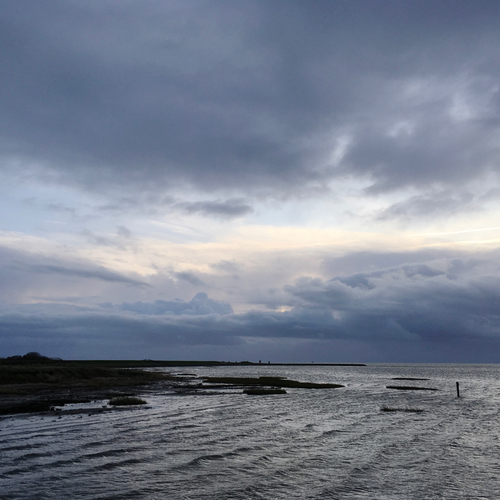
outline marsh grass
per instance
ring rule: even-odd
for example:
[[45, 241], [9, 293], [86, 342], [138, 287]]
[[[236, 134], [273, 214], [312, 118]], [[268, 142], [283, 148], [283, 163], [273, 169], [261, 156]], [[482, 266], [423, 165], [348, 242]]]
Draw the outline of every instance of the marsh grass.
[[421, 413], [425, 411], [423, 409], [409, 408], [410, 407], [400, 408], [390, 407], [386, 406], [382, 406], [379, 411], [388, 412], [402, 412], [417, 413]]
[[248, 388], [243, 390], [243, 394], [244, 393], [248, 395], [261, 395], [282, 394], [287, 394], [286, 390], [281, 388]]
[[431, 380], [427, 378], [423, 378], [405, 377], [393, 377], [392, 380], [400, 380], [417, 381], [426, 381]]
[[204, 377], [203, 380], [208, 383], [219, 384], [241, 385], [246, 386], [271, 386], [281, 388], [285, 387], [290, 388], [308, 388], [313, 389], [336, 388], [340, 388], [345, 386], [339, 384], [323, 383], [300, 382], [280, 377], [267, 377], [263, 376], [258, 378], [246, 377]]
[[109, 404], [110, 405], [114, 406], [118, 406], [139, 405], [146, 404], [146, 401], [136, 397], [124, 396], [121, 396], [110, 399]]
[[98, 388], [142, 385], [155, 381], [168, 379], [170, 375], [157, 372], [153, 372], [136, 369], [112, 368], [68, 362], [56, 364], [34, 364], [0, 365], [0, 393], [7, 394], [32, 392], [38, 388], [49, 387], [59, 388], [68, 387], [79, 387]]
[[385, 387], [389, 389], [404, 390], [421, 390], [432, 391], [436, 391], [439, 389], [433, 388], [422, 387], [414, 386], [387, 386]]
[[49, 411], [51, 407], [64, 405], [66, 403], [85, 403], [93, 400], [110, 399], [116, 396], [130, 396], [134, 394], [134, 388], [159, 383], [174, 381], [179, 378], [168, 373], [144, 370], [137, 367], [128, 369], [121, 366], [113, 366], [113, 362], [45, 360], [37, 358], [34, 363], [29, 363], [29, 358], [22, 357], [0, 360], [0, 415]]

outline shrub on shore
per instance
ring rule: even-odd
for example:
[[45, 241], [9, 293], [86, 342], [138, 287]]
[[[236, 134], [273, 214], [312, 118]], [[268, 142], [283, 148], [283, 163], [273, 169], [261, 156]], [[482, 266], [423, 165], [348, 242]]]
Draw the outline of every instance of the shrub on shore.
[[244, 393], [248, 395], [259, 395], [280, 394], [287, 394], [286, 390], [285, 389], [277, 388], [272, 388], [268, 389], [264, 388], [248, 388], [243, 390], [243, 394]]
[[436, 391], [439, 389], [433, 388], [424, 387], [410, 386], [387, 386], [385, 387], [389, 389], [402, 390], [419, 390], [432, 391]]
[[118, 397], [116, 397], [111, 399], [109, 402], [110, 405], [114, 406], [118, 406], [139, 405], [146, 404], [146, 401], [136, 397], [122, 396]]
[[422, 378], [408, 377], [393, 377], [392, 380], [400, 380], [417, 381], [427, 381], [430, 379], [426, 378]]
[[0, 365], [0, 386], [15, 385], [20, 389], [23, 384], [38, 384], [63, 387], [68, 386], [74, 386], [101, 387], [145, 384], [157, 380], [163, 380], [169, 376], [162, 373], [134, 369], [112, 368], [67, 362], [51, 364], [28, 364]]

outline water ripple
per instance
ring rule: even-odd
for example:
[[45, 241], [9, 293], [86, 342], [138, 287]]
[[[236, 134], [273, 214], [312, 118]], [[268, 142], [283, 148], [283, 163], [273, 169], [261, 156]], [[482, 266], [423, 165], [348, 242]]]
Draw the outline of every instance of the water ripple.
[[[7, 499], [55, 498], [90, 499], [277, 499], [446, 499], [500, 499], [500, 461], [498, 457], [500, 402], [498, 366], [422, 365], [372, 365], [367, 367], [285, 367], [246, 367], [233, 376], [279, 375], [311, 382], [338, 382], [346, 385], [346, 389], [330, 391], [291, 389], [282, 397], [250, 397], [238, 394], [187, 396], [151, 396], [149, 410], [54, 418], [37, 416], [0, 419], [0, 497]], [[384, 388], [394, 376], [428, 377], [439, 391], [432, 394], [395, 393]], [[424, 413], [380, 412], [382, 406], [421, 408]], [[227, 375], [227, 368], [199, 369], [200, 375]], [[454, 382], [461, 379], [462, 398], [455, 398]]]

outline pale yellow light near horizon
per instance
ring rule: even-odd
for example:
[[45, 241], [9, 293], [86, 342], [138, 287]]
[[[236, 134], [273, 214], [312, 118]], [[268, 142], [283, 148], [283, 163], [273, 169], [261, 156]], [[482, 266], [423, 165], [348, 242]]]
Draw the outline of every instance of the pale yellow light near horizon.
[[417, 234], [414, 236], [438, 236], [451, 235], [467, 233], [478, 232], [488, 231], [499, 230], [500, 232], [500, 227], [493, 227], [489, 228], [469, 229], [454, 231], [445, 232], [427, 233], [423, 233]]
[[[105, 246], [81, 242], [76, 236], [70, 242], [66, 233], [64, 243], [52, 238], [46, 238], [15, 232], [0, 231], [0, 245], [26, 251], [35, 250], [46, 257], [72, 260], [76, 257], [82, 262], [92, 263], [117, 272], [150, 276], [156, 274], [159, 269], [171, 269], [177, 272], [189, 270], [207, 273], [217, 273], [212, 264], [222, 261], [251, 262], [254, 267], [272, 255], [285, 254], [307, 257], [320, 252], [328, 252], [335, 256], [340, 256], [353, 252], [365, 251], [376, 252], [393, 252], [414, 251], [425, 247], [455, 248], [466, 252], [472, 245], [474, 251], [487, 250], [500, 246], [500, 238], [477, 238], [481, 231], [491, 236], [491, 231], [500, 229], [496, 227], [437, 232], [415, 233], [396, 231], [375, 232], [307, 227], [283, 227], [248, 225], [233, 228], [228, 234], [220, 233], [210, 242], [172, 242], [167, 239], [139, 236], [128, 246]], [[469, 233], [474, 234], [474, 238], [463, 238]]]

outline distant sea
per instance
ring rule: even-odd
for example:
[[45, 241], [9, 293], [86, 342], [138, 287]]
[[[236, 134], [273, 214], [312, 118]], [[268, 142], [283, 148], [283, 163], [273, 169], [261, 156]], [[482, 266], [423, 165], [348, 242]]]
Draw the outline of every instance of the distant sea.
[[[199, 376], [283, 376], [294, 380], [339, 383], [347, 387], [339, 389], [288, 389], [285, 395], [250, 396], [232, 390], [205, 395], [147, 394], [148, 408], [102, 414], [65, 415], [60, 418], [36, 415], [7, 417], [0, 420], [0, 499], [15, 499], [238, 499], [388, 499], [500, 499], [500, 365], [373, 364], [359, 367], [339, 366], [236, 366], [167, 370], [180, 373], [188, 371]], [[435, 388], [439, 391], [403, 391], [387, 389], [386, 385], [413, 385]], [[424, 381], [397, 381], [394, 377], [428, 378]], [[380, 411], [384, 408], [422, 410], [422, 412]], [[456, 397], [456, 381], [460, 382], [461, 398]]]

